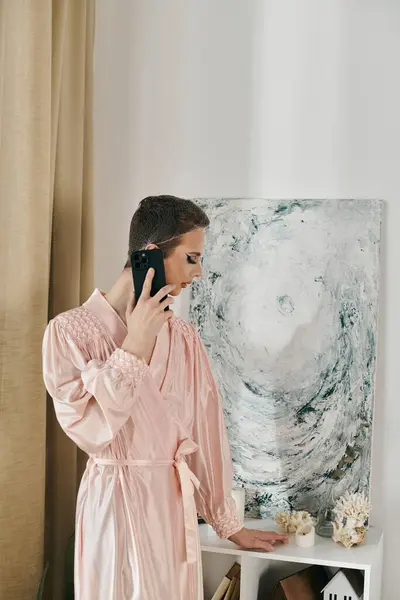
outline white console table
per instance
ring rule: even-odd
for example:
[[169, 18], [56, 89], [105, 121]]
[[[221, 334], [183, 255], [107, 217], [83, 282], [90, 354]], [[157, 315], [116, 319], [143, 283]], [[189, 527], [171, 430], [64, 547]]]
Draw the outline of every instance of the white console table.
[[[205, 600], [210, 600], [222, 579], [232, 565], [236, 562], [241, 563], [241, 600], [266, 600], [274, 584], [281, 578], [292, 574], [310, 565], [323, 565], [333, 574], [340, 568], [358, 569], [364, 572], [365, 587], [363, 600], [381, 600], [381, 582], [383, 535], [379, 530], [370, 527], [365, 544], [358, 547], [347, 549], [329, 539], [317, 537], [315, 546], [309, 549], [298, 548], [292, 540], [289, 545], [281, 547], [272, 553], [242, 550], [229, 541], [219, 539], [209, 525], [200, 525], [200, 540], [202, 552], [205, 596]], [[245, 527], [267, 530], [276, 530], [276, 525], [269, 520], [246, 520]]]

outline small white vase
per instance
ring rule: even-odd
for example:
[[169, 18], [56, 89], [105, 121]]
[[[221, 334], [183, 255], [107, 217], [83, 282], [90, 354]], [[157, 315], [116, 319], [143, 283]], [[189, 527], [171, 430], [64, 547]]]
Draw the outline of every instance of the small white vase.
[[315, 529], [313, 525], [307, 525], [296, 531], [295, 536], [295, 543], [298, 547], [305, 548], [309, 548], [315, 545]]

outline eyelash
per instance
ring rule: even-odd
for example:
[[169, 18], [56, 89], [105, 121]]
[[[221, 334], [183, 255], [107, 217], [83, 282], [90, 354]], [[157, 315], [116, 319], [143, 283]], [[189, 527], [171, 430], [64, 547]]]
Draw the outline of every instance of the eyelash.
[[195, 259], [189, 255], [187, 255], [187, 259], [188, 263], [193, 265], [197, 264], [197, 263], [196, 259]]

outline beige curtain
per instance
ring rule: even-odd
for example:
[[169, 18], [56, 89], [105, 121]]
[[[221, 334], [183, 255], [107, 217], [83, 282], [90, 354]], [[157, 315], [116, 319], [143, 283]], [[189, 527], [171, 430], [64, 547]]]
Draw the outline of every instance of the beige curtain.
[[41, 373], [41, 341], [48, 318], [79, 303], [88, 296], [92, 287], [92, 241], [91, 127], [94, 0], [0, 0], [0, 387], [0, 600], [32, 600], [35, 596], [46, 557], [50, 563], [48, 598], [61, 600], [65, 545], [73, 530], [76, 492], [83, 459], [56, 424], [51, 405], [46, 399]]

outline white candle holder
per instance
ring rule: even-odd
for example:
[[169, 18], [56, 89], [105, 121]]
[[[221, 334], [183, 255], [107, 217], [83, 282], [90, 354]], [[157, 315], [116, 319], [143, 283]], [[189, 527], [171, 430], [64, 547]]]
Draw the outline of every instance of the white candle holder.
[[298, 547], [305, 548], [309, 548], [315, 545], [315, 529], [313, 525], [308, 525], [303, 527], [296, 531], [295, 536], [295, 543]]

